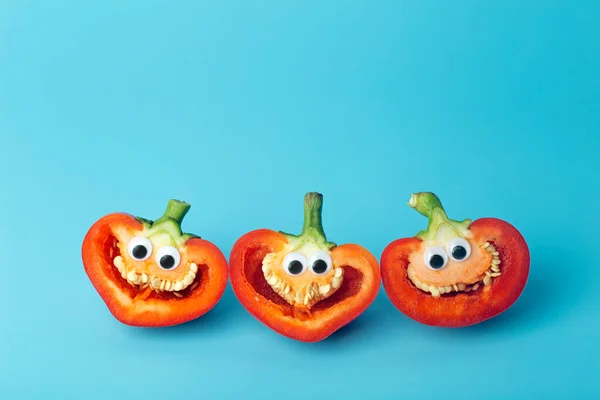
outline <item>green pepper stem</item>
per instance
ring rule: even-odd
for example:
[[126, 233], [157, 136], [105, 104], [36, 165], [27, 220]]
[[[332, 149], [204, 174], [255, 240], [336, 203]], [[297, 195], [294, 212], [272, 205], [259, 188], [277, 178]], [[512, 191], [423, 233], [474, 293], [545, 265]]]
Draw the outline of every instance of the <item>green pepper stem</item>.
[[329, 250], [337, 245], [332, 242], [328, 242], [322, 225], [322, 210], [323, 198], [322, 194], [315, 192], [310, 192], [305, 195], [304, 202], [304, 221], [302, 231], [300, 235], [295, 235], [281, 231], [282, 234], [287, 237], [291, 244], [297, 247], [300, 246], [307, 241], [310, 241]]
[[180, 226], [185, 216], [191, 207], [191, 205], [183, 201], [171, 199], [169, 200], [165, 211], [162, 217], [157, 220], [154, 224], [157, 225], [168, 220], [173, 220]]
[[322, 224], [322, 210], [323, 198], [322, 194], [314, 192], [310, 192], [305, 195], [304, 204], [304, 223], [301, 235], [317, 235], [326, 240], [326, 238]]
[[445, 211], [438, 196], [433, 193], [429, 192], [412, 193], [409, 203], [410, 206], [423, 215], [429, 219], [433, 218], [435, 213], [439, 213], [447, 218]]
[[427, 229], [418, 233], [416, 237], [426, 240], [432, 239], [436, 236], [441, 225], [445, 225], [457, 234], [464, 236], [472, 220], [467, 219], [460, 221], [449, 219], [444, 209], [438, 196], [430, 192], [420, 192], [412, 194], [408, 204], [422, 215], [428, 218], [429, 222]]

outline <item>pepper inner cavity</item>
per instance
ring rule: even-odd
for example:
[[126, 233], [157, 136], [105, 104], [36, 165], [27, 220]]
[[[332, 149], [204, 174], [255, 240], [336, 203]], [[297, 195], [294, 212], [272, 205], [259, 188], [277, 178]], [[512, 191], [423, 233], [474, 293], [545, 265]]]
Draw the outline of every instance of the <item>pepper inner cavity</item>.
[[311, 271], [306, 271], [300, 276], [290, 276], [279, 266], [275, 265], [278, 253], [269, 253], [264, 258], [262, 264], [262, 271], [265, 279], [274, 291], [291, 305], [296, 307], [309, 309], [319, 302], [331, 296], [341, 287], [344, 277], [344, 270], [340, 267], [334, 267], [327, 273], [323, 275], [310, 275]]
[[434, 297], [439, 297], [444, 294], [450, 294], [454, 292], [471, 292], [492, 284], [493, 279], [501, 275], [500, 266], [501, 263], [499, 253], [495, 247], [487, 241], [482, 247], [492, 255], [491, 263], [487, 270], [481, 275], [480, 275], [475, 283], [456, 283], [449, 285], [442, 286], [430, 285], [419, 280], [413, 267], [409, 265], [407, 271], [408, 277], [415, 286], [422, 291], [428, 293]]

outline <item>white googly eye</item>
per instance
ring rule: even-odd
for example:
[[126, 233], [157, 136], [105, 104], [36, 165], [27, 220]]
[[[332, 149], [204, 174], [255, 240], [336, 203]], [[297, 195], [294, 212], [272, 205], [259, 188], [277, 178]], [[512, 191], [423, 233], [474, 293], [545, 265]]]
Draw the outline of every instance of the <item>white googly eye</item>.
[[460, 262], [468, 259], [471, 253], [471, 247], [468, 241], [463, 238], [458, 237], [453, 239], [447, 244], [446, 251], [450, 258], [454, 261]]
[[443, 247], [439, 246], [432, 246], [427, 249], [424, 256], [424, 261], [426, 266], [433, 270], [439, 270], [443, 268], [447, 265], [448, 261], [448, 256], [446, 252]]
[[152, 245], [148, 238], [141, 236], [135, 236], [128, 244], [128, 252], [130, 256], [134, 259], [138, 261], [143, 261], [147, 259], [151, 256], [152, 252]]
[[179, 265], [180, 261], [180, 255], [177, 249], [171, 246], [163, 246], [158, 250], [156, 257], [156, 262], [159, 267], [165, 270], [170, 270], [174, 269]]
[[286, 255], [283, 261], [283, 268], [289, 275], [296, 276], [302, 274], [307, 268], [307, 264], [308, 262], [306, 258], [302, 253], [297, 252], [293, 252]]
[[311, 255], [310, 261], [309, 263], [309, 267], [314, 274], [319, 275], [323, 275], [330, 271], [332, 267], [332, 261], [331, 257], [328, 252], [322, 251], [317, 251]]

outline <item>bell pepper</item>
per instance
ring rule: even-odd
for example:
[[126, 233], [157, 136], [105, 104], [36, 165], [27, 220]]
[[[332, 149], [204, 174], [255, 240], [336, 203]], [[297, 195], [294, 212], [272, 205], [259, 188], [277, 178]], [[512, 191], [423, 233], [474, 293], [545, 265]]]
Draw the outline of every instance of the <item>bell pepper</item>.
[[283, 336], [303, 342], [316, 342], [326, 338], [358, 317], [374, 300], [379, 290], [380, 274], [378, 262], [370, 252], [356, 244], [337, 245], [327, 239], [322, 226], [322, 194], [312, 192], [305, 195], [304, 206], [304, 223], [302, 232], [298, 235], [267, 229], [259, 229], [245, 234], [236, 241], [230, 255], [230, 278], [235, 295], [248, 312], [265, 325]]
[[214, 244], [195, 235], [181, 232], [181, 222], [191, 206], [183, 201], [169, 200], [165, 213], [156, 222], [123, 213], [115, 213], [104, 216], [93, 224], [84, 238], [82, 248], [82, 258], [85, 271], [95, 289], [99, 294], [114, 317], [126, 325], [142, 327], [160, 327], [180, 324], [197, 318], [209, 311], [219, 300], [224, 292], [228, 279], [227, 262], [223, 254]]
[[438, 197], [430, 192], [412, 194], [409, 205], [429, 219], [428, 227], [414, 237], [395, 240], [384, 249], [381, 258], [382, 279], [385, 291], [393, 304], [403, 313], [415, 320], [426, 325], [442, 327], [461, 327], [473, 325], [496, 316], [508, 309], [520, 296], [528, 279], [530, 264], [530, 253], [524, 238], [514, 226], [500, 219], [494, 218], [466, 219], [459, 222], [448, 217]]

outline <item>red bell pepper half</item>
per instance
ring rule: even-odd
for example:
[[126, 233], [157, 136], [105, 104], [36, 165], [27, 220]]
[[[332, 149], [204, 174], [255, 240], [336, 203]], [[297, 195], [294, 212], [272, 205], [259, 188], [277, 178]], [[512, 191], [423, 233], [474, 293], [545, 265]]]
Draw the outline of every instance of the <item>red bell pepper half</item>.
[[225, 290], [228, 279], [228, 269], [225, 257], [215, 245], [195, 235], [183, 233], [180, 226], [183, 219], [190, 207], [188, 203], [171, 199], [163, 216], [154, 222], [123, 213], [112, 213], [98, 220], [88, 231], [82, 244], [82, 257], [85, 271], [91, 282], [115, 318], [126, 325], [145, 327], [156, 327], [176, 325], [195, 319], [206, 313], [218, 302]]
[[508, 309], [522, 293], [528, 277], [530, 265], [530, 254], [524, 238], [516, 228], [503, 220], [492, 218], [457, 221], [449, 219], [438, 197], [434, 193], [425, 192], [412, 195], [409, 205], [429, 219], [428, 228], [413, 237], [396, 240], [386, 247], [381, 256], [382, 279], [385, 290], [393, 304], [402, 312], [411, 318], [426, 325], [445, 327], [461, 327], [475, 324], [498, 315]]
[[239, 301], [254, 317], [273, 330], [286, 337], [305, 342], [316, 342], [324, 339], [359, 316], [375, 300], [380, 284], [380, 272], [376, 258], [364, 248], [355, 244], [337, 245], [327, 240], [322, 225], [322, 194], [309, 193], [305, 196], [304, 209], [304, 226], [301, 234], [297, 236], [268, 229], [259, 229], [243, 235], [233, 246], [230, 257], [230, 271], [232, 287]]

